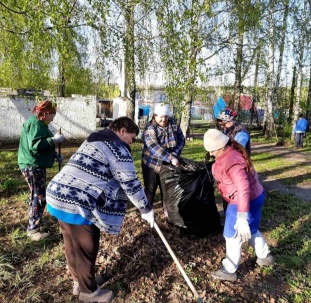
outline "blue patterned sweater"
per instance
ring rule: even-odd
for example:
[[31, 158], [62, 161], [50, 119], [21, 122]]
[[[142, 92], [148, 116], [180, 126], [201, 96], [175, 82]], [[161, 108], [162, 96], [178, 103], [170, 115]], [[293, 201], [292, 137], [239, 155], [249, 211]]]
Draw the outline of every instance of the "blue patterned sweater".
[[135, 170], [134, 162], [132, 158], [129, 145], [122, 141], [114, 132], [109, 129], [91, 134], [89, 138], [83, 142], [79, 149], [72, 156], [69, 161], [57, 175], [52, 179], [47, 188], [47, 210], [58, 219], [66, 223], [79, 225], [88, 224], [94, 224], [101, 230], [111, 234], [119, 234], [121, 229], [129, 200], [143, 213], [149, 212], [151, 208]]

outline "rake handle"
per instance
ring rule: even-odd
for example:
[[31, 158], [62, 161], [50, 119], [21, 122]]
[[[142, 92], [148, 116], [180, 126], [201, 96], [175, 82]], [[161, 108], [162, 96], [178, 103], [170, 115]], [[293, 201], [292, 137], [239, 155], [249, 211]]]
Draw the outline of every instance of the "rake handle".
[[186, 273], [178, 260], [176, 256], [169, 245], [161, 231], [156, 222], [154, 222], [154, 227], [159, 235], [170, 254], [187, 283], [194, 295], [198, 301], [198, 303], [204, 303], [202, 299], [202, 298], [199, 297], [199, 295], [194, 286], [188, 277]]

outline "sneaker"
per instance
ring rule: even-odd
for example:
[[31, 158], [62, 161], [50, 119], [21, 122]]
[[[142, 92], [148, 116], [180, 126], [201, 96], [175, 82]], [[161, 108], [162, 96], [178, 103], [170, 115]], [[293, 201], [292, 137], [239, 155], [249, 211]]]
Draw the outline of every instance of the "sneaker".
[[265, 266], [270, 266], [274, 265], [275, 261], [275, 257], [271, 254], [269, 253], [266, 258], [257, 258], [256, 262], [260, 267]]
[[37, 230], [28, 230], [27, 232], [27, 236], [33, 241], [39, 241], [49, 236], [49, 233], [42, 233], [38, 230], [40, 229], [35, 229]]
[[[78, 296], [80, 294], [80, 290], [79, 283], [78, 281], [74, 281], [73, 284], [72, 294], [76, 296]], [[96, 275], [95, 278], [96, 283], [99, 287], [102, 286], [105, 282], [104, 277], [101, 275]]]
[[222, 265], [221, 268], [215, 272], [211, 273], [211, 276], [216, 279], [221, 280], [231, 281], [235, 281], [237, 280], [237, 276], [236, 273], [229, 273]]
[[92, 293], [84, 293], [80, 292], [79, 299], [80, 302], [89, 303], [95, 302], [100, 303], [110, 303], [112, 300], [114, 296], [112, 290], [102, 289], [98, 287], [96, 291]]

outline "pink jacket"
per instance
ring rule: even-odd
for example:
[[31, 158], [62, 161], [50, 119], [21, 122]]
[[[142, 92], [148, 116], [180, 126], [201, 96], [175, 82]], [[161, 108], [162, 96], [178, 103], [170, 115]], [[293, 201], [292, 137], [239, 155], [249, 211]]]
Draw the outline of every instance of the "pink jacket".
[[254, 169], [250, 172], [247, 172], [247, 166], [242, 154], [232, 147], [229, 147], [224, 154], [217, 158], [212, 167], [212, 173], [217, 183], [217, 187], [224, 200], [232, 204], [237, 204], [237, 212], [249, 212], [249, 203], [263, 193], [263, 188], [258, 179], [258, 175]]

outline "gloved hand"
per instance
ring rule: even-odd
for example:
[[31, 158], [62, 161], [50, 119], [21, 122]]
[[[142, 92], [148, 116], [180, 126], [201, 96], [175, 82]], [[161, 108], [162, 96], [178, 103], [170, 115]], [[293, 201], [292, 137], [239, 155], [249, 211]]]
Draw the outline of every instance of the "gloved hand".
[[142, 219], [146, 220], [150, 225], [151, 228], [155, 227], [154, 226], [154, 210], [152, 209], [151, 211], [145, 214], [141, 214]]
[[251, 239], [251, 233], [247, 218], [248, 218], [248, 213], [246, 212], [238, 212], [237, 215], [237, 219], [236, 223], [234, 227], [237, 231], [237, 235], [241, 238], [242, 242], [246, 242]]
[[58, 163], [60, 163], [61, 164], [64, 160], [64, 156], [63, 155], [59, 155], [56, 151], [55, 156], [56, 160], [57, 158]]
[[171, 161], [171, 164], [177, 167], [179, 166], [179, 162], [177, 158], [173, 157]]
[[55, 145], [55, 143], [62, 143], [64, 140], [64, 135], [62, 134], [56, 133], [52, 138], [52, 139]]

